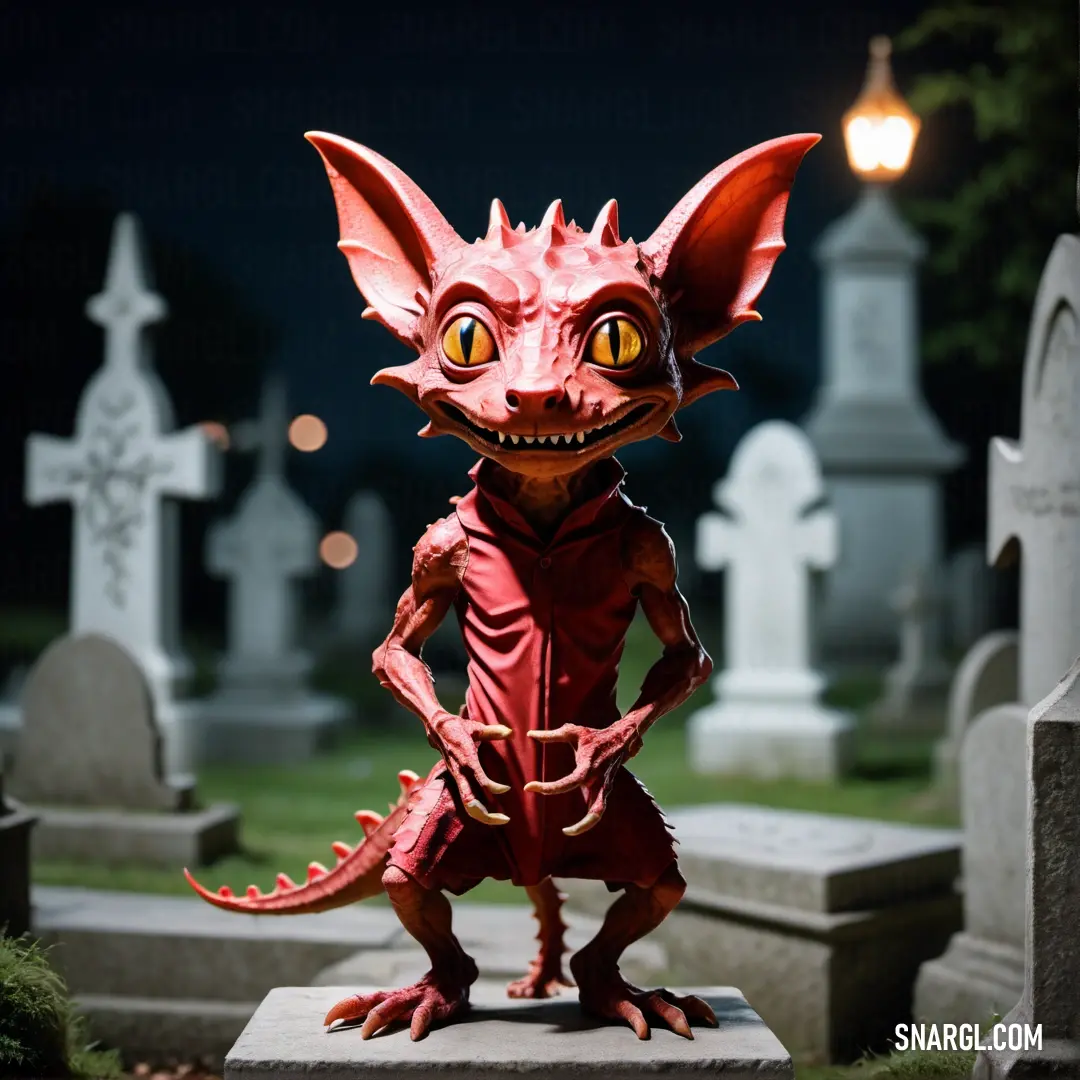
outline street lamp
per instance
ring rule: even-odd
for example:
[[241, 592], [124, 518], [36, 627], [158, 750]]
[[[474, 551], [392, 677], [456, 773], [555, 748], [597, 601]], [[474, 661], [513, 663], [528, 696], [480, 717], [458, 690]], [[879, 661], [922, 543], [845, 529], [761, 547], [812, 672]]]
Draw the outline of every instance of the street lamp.
[[849, 163], [854, 173], [864, 180], [877, 183], [890, 182], [902, 176], [909, 166], [914, 145], [920, 129], [920, 121], [896, 89], [890, 64], [891, 42], [887, 36], [879, 35], [870, 40], [870, 56], [865, 83], [859, 97], [843, 118], [843, 131]]

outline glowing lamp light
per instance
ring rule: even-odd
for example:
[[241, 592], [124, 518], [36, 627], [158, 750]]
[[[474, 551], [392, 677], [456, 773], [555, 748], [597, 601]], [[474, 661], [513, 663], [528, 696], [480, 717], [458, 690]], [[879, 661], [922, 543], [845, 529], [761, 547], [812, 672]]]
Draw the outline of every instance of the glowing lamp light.
[[223, 424], [216, 421], [203, 421], [200, 426], [209, 439], [213, 442], [223, 451], [228, 450], [230, 446], [230, 438], [228, 428]]
[[290, 424], [288, 431], [289, 442], [296, 449], [303, 452], [316, 452], [325, 445], [328, 436], [326, 424], [318, 417], [307, 413], [294, 418]]
[[358, 557], [358, 546], [356, 540], [349, 534], [343, 531], [333, 531], [323, 536], [319, 546], [320, 559], [329, 567], [336, 570], [342, 570], [352, 565]]
[[889, 37], [877, 36], [870, 41], [870, 58], [866, 79], [861, 94], [843, 118], [843, 129], [849, 165], [858, 177], [871, 182], [889, 182], [902, 176], [908, 168], [920, 127], [920, 120], [897, 91], [894, 83], [890, 61], [891, 43]]

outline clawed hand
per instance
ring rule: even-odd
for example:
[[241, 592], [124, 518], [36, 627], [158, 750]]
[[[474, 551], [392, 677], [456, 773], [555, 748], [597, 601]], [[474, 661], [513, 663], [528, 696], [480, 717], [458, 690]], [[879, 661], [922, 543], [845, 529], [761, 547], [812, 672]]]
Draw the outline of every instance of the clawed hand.
[[591, 728], [573, 724], [565, 724], [553, 730], [529, 730], [528, 736], [541, 743], [571, 743], [575, 749], [575, 768], [570, 774], [558, 780], [547, 782], [533, 781], [525, 785], [524, 790], [544, 795], [564, 794], [582, 787], [588, 806], [585, 817], [562, 830], [565, 835], [577, 836], [594, 827], [602, 817], [606, 806], [606, 798], [620, 766], [640, 749], [641, 740], [636, 731], [617, 724], [604, 728]]
[[513, 733], [506, 725], [487, 725], [469, 719], [467, 715], [440, 713], [429, 722], [429, 730], [455, 782], [467, 813], [476, 820], [489, 825], [506, 825], [510, 819], [503, 813], [491, 813], [477, 797], [464, 770], [468, 769], [482, 788], [490, 794], [497, 795], [509, 790], [508, 786], [491, 780], [481, 766], [478, 753], [478, 742], [505, 739]]

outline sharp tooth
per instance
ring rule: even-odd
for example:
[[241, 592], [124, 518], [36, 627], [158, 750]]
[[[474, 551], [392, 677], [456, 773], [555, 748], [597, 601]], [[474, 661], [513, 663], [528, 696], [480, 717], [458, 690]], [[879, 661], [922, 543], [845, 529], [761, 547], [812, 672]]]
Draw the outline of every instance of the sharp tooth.
[[572, 441], [574, 436], [570, 433], [563, 434], [563, 439], [565, 444], [570, 444]]
[[536, 436], [536, 441], [541, 444], [546, 444], [547, 438], [544, 434]]
[[527, 444], [532, 444], [535, 440], [535, 436], [522, 436]]
[[499, 431], [498, 436], [499, 442], [502, 443], [505, 441], [505, 433]]
[[512, 444], [516, 445], [519, 441], [519, 437], [515, 434], [511, 434], [510, 436]]
[[576, 432], [576, 437], [579, 444], [585, 442], [585, 432], [581, 431]]

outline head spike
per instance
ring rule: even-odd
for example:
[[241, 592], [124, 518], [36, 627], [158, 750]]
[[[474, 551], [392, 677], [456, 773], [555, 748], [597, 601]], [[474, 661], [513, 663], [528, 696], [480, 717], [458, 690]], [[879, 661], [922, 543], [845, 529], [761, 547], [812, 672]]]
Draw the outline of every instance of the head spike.
[[488, 239], [494, 239], [500, 236], [502, 229], [511, 230], [510, 222], [504, 206], [500, 200], [496, 198], [492, 202], [489, 217], [489, 227], [487, 235]]
[[257, 885], [252, 884], [247, 887], [246, 894], [249, 899], [257, 899], [262, 895]]
[[308, 866], [307, 873], [307, 878], [309, 882], [316, 880], [326, 875], [328, 871], [324, 865], [316, 861], [312, 861]]
[[218, 890], [218, 895], [224, 898], [232, 898], [234, 895], [233, 890], [228, 886], [221, 886]]
[[346, 843], [339, 841], [334, 841], [331, 845], [332, 850], [339, 859], [345, 858], [352, 853], [352, 848]]
[[295, 883], [286, 873], [279, 873], [276, 878], [276, 885], [279, 890], [288, 890], [297, 888]]
[[620, 242], [618, 227], [618, 208], [616, 200], [611, 199], [603, 207], [599, 213], [590, 233], [588, 243], [593, 246], [606, 247], [618, 246]]
[[539, 227], [541, 229], [548, 227], [557, 226], [561, 228], [565, 227], [565, 219], [561, 200], [556, 199], [547, 209]]
[[734, 377], [728, 372], [705, 365], [691, 359], [680, 363], [680, 370], [683, 382], [683, 393], [680, 407], [684, 407], [709, 393], [720, 390], [738, 390], [738, 384]]

